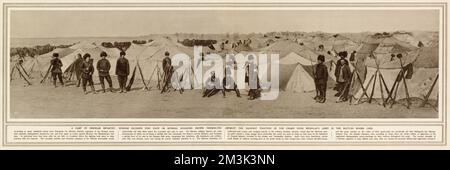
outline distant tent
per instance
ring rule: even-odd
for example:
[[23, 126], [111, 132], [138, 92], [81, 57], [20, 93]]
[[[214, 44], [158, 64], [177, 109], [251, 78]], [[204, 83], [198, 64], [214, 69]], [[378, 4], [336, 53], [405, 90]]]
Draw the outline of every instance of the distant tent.
[[439, 47], [437, 46], [433, 47], [423, 47], [418, 50], [417, 58], [414, 64], [415, 67], [428, 68], [438, 68], [439, 66]]
[[85, 41], [81, 42], [80, 42], [69, 47], [69, 48], [77, 50], [75, 49], [85, 49], [96, 48], [97, 46], [93, 44], [95, 43]]
[[245, 51], [250, 52], [254, 50], [248, 45], [246, 44], [242, 44], [238, 46], [233, 49], [237, 52]]

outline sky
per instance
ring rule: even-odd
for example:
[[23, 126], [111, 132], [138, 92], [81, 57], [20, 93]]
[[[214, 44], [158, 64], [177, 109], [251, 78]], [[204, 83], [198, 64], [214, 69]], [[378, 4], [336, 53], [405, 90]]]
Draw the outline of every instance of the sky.
[[373, 32], [406, 30], [407, 31], [439, 31], [439, 10], [433, 10], [308, 10], [194, 10], [173, 10], [111, 11], [98, 11], [89, 10], [85, 11], [75, 10], [70, 11], [66, 10], [13, 10], [10, 16], [10, 30], [12, 38], [44, 38], [67, 37], [95, 37], [136, 36], [154, 34], [193, 33], [205, 34], [228, 33], [262, 33], [274, 31], [301, 31], [308, 32], [319, 31], [332, 33], [355, 32], [362, 32], [369, 31]]

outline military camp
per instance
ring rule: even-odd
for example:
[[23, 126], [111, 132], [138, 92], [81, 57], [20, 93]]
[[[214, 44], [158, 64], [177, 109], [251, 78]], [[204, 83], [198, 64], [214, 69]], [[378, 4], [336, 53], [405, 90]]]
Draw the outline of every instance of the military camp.
[[[418, 118], [434, 117], [438, 116], [440, 79], [439, 47], [431, 37], [423, 34], [400, 32], [384, 33], [336, 34], [320, 32], [302, 33], [259, 34], [239, 34], [231, 37], [227, 35], [161, 34], [142, 37], [135, 37], [123, 42], [102, 42], [102, 39], [79, 41], [66, 46], [58, 47], [36, 54], [11, 53], [9, 62], [11, 95], [12, 104], [11, 108], [17, 118], [36, 117], [43, 118], [55, 116], [65, 118], [109, 117], [196, 118], [206, 116], [212, 118], [395, 118], [411, 117]], [[243, 88], [217, 88], [214, 83], [219, 84], [229, 80], [235, 84], [243, 82]], [[279, 93], [275, 100], [266, 101], [261, 99], [264, 94], [276, 89]], [[99, 105], [90, 110], [77, 110], [77, 105], [90, 105], [91, 102]], [[255, 87], [250, 86], [252, 70], [257, 74]], [[237, 64], [236, 56], [243, 55], [247, 60], [242, 64]], [[55, 67], [61, 71], [62, 83], [55, 76]], [[274, 64], [278, 64], [278, 75], [273, 75], [271, 71]], [[273, 87], [270, 81], [278, 80], [278, 87]], [[257, 65], [265, 58], [268, 65]], [[63, 107], [55, 101], [68, 103]], [[237, 76], [239, 71], [244, 72], [245, 76]], [[186, 57], [177, 58], [173, 56], [181, 54]], [[119, 81], [124, 81], [124, 87], [119, 86]], [[268, 72], [256, 72], [265, 68]], [[279, 61], [272, 60], [274, 56], [278, 57]], [[202, 49], [197, 55], [195, 49]], [[88, 71], [80, 71], [80, 66]], [[109, 77], [105, 77], [104, 67]], [[110, 78], [112, 85], [107, 86]], [[85, 83], [85, 73], [88, 78]], [[216, 67], [217, 63], [224, 63]]]

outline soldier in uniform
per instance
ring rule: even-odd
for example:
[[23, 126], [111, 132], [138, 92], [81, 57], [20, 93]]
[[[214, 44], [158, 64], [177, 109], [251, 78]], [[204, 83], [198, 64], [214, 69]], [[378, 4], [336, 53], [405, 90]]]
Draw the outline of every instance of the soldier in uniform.
[[317, 97], [316, 102], [323, 103], [326, 101], [326, 92], [328, 76], [327, 67], [323, 64], [325, 61], [325, 56], [321, 55], [319, 55], [317, 60], [318, 62], [315, 69], [315, 76], [314, 78], [317, 89], [318, 87], [319, 94], [318, 99]]
[[261, 88], [259, 80], [256, 62], [253, 55], [252, 55], [248, 57], [249, 61], [245, 64], [246, 71], [245, 80], [248, 84], [250, 89], [249, 88], [248, 96], [249, 96], [248, 100], [253, 100], [259, 98], [261, 95]]
[[74, 67], [75, 71], [75, 72], [77, 80], [77, 86], [75, 87], [80, 87], [81, 81], [81, 77], [82, 71], [81, 66], [82, 68], [83, 59], [81, 54], [79, 54], [78, 53], [77, 58], [74, 64], [75, 68]]
[[210, 97], [217, 93], [218, 91], [218, 89], [216, 89], [216, 84], [217, 86], [218, 81], [215, 75], [215, 73], [216, 72], [212, 71], [210, 76], [205, 83], [205, 88], [203, 94], [202, 98], [203, 97]]
[[231, 69], [232, 68], [228, 67], [225, 69], [226, 75], [223, 79], [223, 88], [222, 90], [224, 98], [226, 96], [225, 93], [226, 92], [231, 91], [235, 91], [237, 97], [241, 97], [240, 94], [239, 90], [236, 83], [231, 75]]
[[114, 92], [112, 90], [113, 87], [112, 82], [109, 72], [109, 71], [111, 67], [110, 62], [106, 59], [107, 55], [107, 53], [103, 51], [100, 55], [101, 59], [97, 62], [97, 68], [99, 76], [99, 78], [103, 91], [104, 94], [105, 92], [105, 84], [104, 82], [105, 78], [108, 83], [110, 92]]
[[53, 79], [53, 83], [56, 89], [57, 85], [56, 84], [57, 77], [58, 78], [63, 88], [64, 84], [64, 83], [62, 79], [62, 70], [61, 68], [63, 65], [61, 61], [58, 57], [59, 57], [59, 54], [57, 53], [53, 53], [53, 59], [51, 61], [52, 68], [51, 69], [51, 74]]
[[129, 73], [129, 63], [127, 59], [125, 57], [126, 53], [122, 51], [120, 53], [120, 57], [117, 61], [116, 68], [116, 74], [118, 77], [119, 84], [120, 88], [120, 93], [126, 93], [126, 84]]
[[94, 73], [93, 60], [88, 52], [83, 57], [84, 60], [82, 64], [81, 63], [82, 77], [82, 87], [85, 94], [89, 94], [88, 93], [86, 90], [86, 86], [89, 82], [89, 85], [91, 88], [93, 92], [93, 94], [97, 94], [96, 93], [93, 82], [92, 75]]
[[168, 87], [170, 83], [171, 76], [172, 74], [173, 68], [171, 64], [170, 53], [166, 51], [165, 53], [165, 57], [162, 62], [163, 72], [164, 70], [163, 82], [163, 86], [161, 92], [162, 93], [166, 91], [169, 87]]
[[335, 75], [337, 83], [336, 82], [335, 90], [337, 90], [339, 92], [334, 95], [337, 97], [341, 96], [346, 85], [346, 82], [351, 78], [350, 68], [349, 70], [348, 64], [346, 65], [348, 62], [345, 58], [347, 57], [347, 52], [339, 52], [338, 54], [340, 57], [336, 64]]

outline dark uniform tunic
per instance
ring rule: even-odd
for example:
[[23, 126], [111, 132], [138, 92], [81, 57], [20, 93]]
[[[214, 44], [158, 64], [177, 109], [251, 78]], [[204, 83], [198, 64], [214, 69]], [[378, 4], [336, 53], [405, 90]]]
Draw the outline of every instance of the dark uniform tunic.
[[319, 97], [323, 99], [326, 97], [326, 93], [327, 85], [328, 76], [327, 67], [322, 63], [316, 65], [316, 69], [315, 80], [314, 78], [316, 85], [317, 89], [319, 92]]
[[122, 91], [125, 90], [127, 79], [130, 72], [129, 63], [127, 59], [123, 57], [122, 57], [117, 60], [116, 69], [116, 74], [118, 77], [119, 84], [120, 88]]
[[51, 61], [52, 69], [51, 67], [51, 72], [53, 80], [54, 85], [56, 86], [56, 82], [57, 78], [58, 78], [61, 84], [64, 85], [62, 78], [62, 70], [61, 68], [63, 65], [60, 59], [58, 58], [53, 58]]
[[76, 59], [74, 63], [76, 76], [77, 80], [77, 86], [78, 88], [81, 83], [81, 78], [82, 70], [81, 68], [83, 63], [83, 59], [81, 57]]
[[161, 93], [165, 92], [168, 87], [170, 83], [170, 81], [172, 74], [173, 68], [171, 64], [171, 60], [170, 58], [166, 56], [163, 60], [162, 62], [163, 72], [164, 70], [163, 83], [163, 87], [161, 91]]
[[86, 86], [89, 82], [89, 85], [93, 91], [95, 91], [93, 83], [92, 75], [94, 72], [94, 68], [92, 62], [93, 62], [92, 60], [88, 62], [87, 61], [83, 61], [82, 65], [81, 63], [82, 76], [81, 74], [82, 80], [82, 86], [84, 91], [86, 91]]
[[104, 80], [105, 78], [108, 83], [110, 88], [112, 88], [112, 81], [109, 72], [111, 67], [110, 62], [106, 59], [100, 59], [97, 63], [97, 68], [99, 76], [99, 79], [103, 90], [105, 90]]
[[336, 85], [336, 90], [339, 92], [335, 95], [337, 96], [341, 96], [346, 99], [348, 95], [348, 92], [349, 84], [351, 80], [351, 73], [350, 68], [348, 64], [348, 61], [344, 59], [339, 59], [341, 60], [338, 60], [335, 72], [336, 80], [337, 84]]

